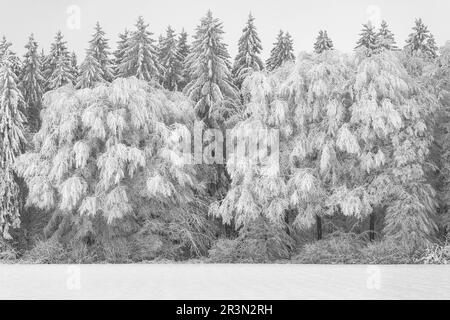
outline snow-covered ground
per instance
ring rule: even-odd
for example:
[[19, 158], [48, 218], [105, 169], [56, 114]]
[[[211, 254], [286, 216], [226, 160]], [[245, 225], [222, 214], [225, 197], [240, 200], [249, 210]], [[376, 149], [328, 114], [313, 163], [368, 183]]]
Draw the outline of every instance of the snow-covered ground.
[[360, 266], [351, 265], [343, 266], [305, 265], [208, 265], [199, 264], [191, 265], [170, 264], [152, 265], [133, 265], [0, 265], [0, 299], [116, 299], [298, 299], [450, 299], [450, 266], [415, 265], [411, 266]]

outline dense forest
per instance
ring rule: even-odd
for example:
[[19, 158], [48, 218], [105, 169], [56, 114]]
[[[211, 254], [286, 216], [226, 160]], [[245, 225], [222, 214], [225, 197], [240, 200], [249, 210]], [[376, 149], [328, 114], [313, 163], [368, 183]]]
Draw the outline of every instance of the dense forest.
[[[319, 32], [310, 52], [295, 53], [290, 32], [280, 31], [266, 62], [261, 59], [262, 47], [254, 17], [249, 16], [238, 42], [238, 52], [233, 61], [223, 40], [224, 26], [209, 10], [190, 37], [183, 29], [178, 33], [170, 27], [156, 40], [143, 18], [139, 17], [133, 29], [119, 34], [115, 52], [100, 24], [96, 24], [83, 61], [79, 65], [76, 55], [70, 51], [62, 33], [58, 31], [48, 53], [40, 49], [33, 35], [29, 37], [23, 58], [16, 55], [5, 37], [0, 44], [0, 263], [127, 263], [131, 262], [302, 263], [447, 263], [450, 259], [447, 236], [450, 225], [450, 41], [439, 49], [433, 36], [421, 19], [417, 19], [404, 46], [397, 43], [386, 21], [379, 27], [364, 23], [352, 54], [339, 53], [325, 30]], [[213, 140], [208, 134], [208, 129], [238, 132], [245, 138], [254, 136], [256, 130], [273, 130], [277, 132], [276, 148], [269, 150], [278, 157], [271, 165], [234, 158], [225, 162], [188, 164], [182, 161], [175, 149], [180, 135], [193, 133], [199, 122], [204, 147]], [[223, 145], [238, 143], [230, 137]]]

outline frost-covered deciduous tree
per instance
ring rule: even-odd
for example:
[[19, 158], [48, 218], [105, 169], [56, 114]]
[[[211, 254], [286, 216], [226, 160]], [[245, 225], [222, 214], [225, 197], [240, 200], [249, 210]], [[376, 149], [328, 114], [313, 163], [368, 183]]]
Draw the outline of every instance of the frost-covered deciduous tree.
[[319, 33], [318, 38], [317, 36], [316, 41], [314, 44], [314, 52], [318, 54], [320, 54], [325, 51], [327, 50], [331, 50], [334, 48], [332, 40], [328, 37], [327, 31], [323, 30], [320, 30]]
[[246, 77], [252, 72], [264, 70], [264, 64], [260, 57], [262, 49], [261, 41], [257, 33], [254, 23], [254, 18], [250, 13], [248, 19], [248, 20], [243, 30], [243, 33], [238, 42], [238, 53], [235, 59], [233, 69], [232, 71], [233, 77], [238, 88], [240, 88]]
[[175, 31], [169, 26], [166, 31], [165, 37], [162, 37], [159, 51], [160, 61], [164, 71], [161, 75], [161, 82], [164, 88], [169, 89], [167, 90], [177, 91], [182, 80], [183, 64], [183, 58], [180, 54], [178, 49], [178, 45], [176, 37]]
[[154, 40], [150, 31], [148, 31], [148, 24], [145, 23], [143, 18], [141, 15], [135, 24], [136, 30], [131, 33], [126, 41], [126, 47], [123, 53], [122, 60], [118, 68], [118, 77], [126, 78], [127, 77], [134, 76], [141, 80], [152, 81], [157, 81], [160, 74], [163, 70], [158, 62], [157, 49], [154, 44]]
[[198, 117], [206, 122], [209, 127], [212, 121], [222, 119], [224, 110], [237, 99], [237, 91], [232, 81], [231, 72], [230, 57], [226, 45], [221, 41], [224, 33], [222, 24], [217, 18], [213, 18], [211, 11], [208, 11], [205, 17], [201, 19], [200, 25], [196, 29], [190, 53], [187, 58], [187, 66], [189, 69], [190, 81], [183, 91], [190, 98], [195, 102], [195, 109]]
[[20, 223], [20, 200], [19, 187], [16, 181], [14, 170], [14, 165], [16, 157], [21, 153], [25, 141], [24, 132], [24, 124], [26, 120], [22, 111], [26, 108], [26, 104], [20, 91], [17, 84], [18, 80], [12, 68], [14, 60], [8, 49], [4, 53], [0, 65], [0, 140], [1, 138], [0, 148], [0, 236], [6, 239], [10, 239], [9, 229], [19, 227]]
[[410, 53], [418, 53], [416, 52], [422, 53], [426, 55], [430, 58], [434, 59], [436, 56], [437, 47], [435, 43], [434, 37], [428, 29], [428, 28], [423, 22], [420, 18], [415, 21], [415, 25], [413, 28], [413, 32], [407, 37], [405, 49]]
[[110, 83], [102, 83], [92, 89], [75, 90], [66, 86], [45, 95], [42, 127], [34, 137], [34, 149], [18, 158], [17, 171], [24, 177], [29, 189], [27, 204], [54, 213], [50, 221], [54, 237], [61, 239], [67, 238], [84, 239], [89, 238], [91, 242], [102, 243], [102, 237], [117, 237], [116, 228], [122, 230], [121, 237], [132, 235], [141, 241], [146, 241], [159, 248], [169, 239], [173, 241], [172, 245], [184, 246], [196, 254], [204, 251], [213, 231], [205, 228], [205, 208], [201, 200], [203, 187], [197, 179], [195, 167], [185, 162], [178, 150], [177, 140], [193, 126], [194, 116], [191, 104], [180, 93], [170, 93], [154, 88], [147, 82], [131, 77], [127, 79], [117, 79]]
[[433, 220], [433, 215], [436, 209], [435, 192], [426, 179], [428, 160], [433, 128], [428, 120], [433, 110], [433, 99], [414, 79], [410, 77], [395, 54], [389, 50], [368, 57], [362, 53], [356, 55], [357, 71], [353, 86], [354, 102], [351, 112], [351, 120], [354, 136], [358, 137], [359, 149], [359, 174], [353, 177], [353, 188], [346, 188], [337, 196], [346, 215], [354, 213], [362, 216], [371, 215], [370, 224], [371, 238], [375, 237], [373, 232], [375, 215], [386, 210], [384, 233], [388, 236], [405, 241], [410, 245], [425, 241], [428, 237], [433, 235], [436, 226]]
[[317, 235], [318, 240], [322, 238], [322, 217], [334, 215], [338, 211], [338, 207], [329, 201], [340, 189], [346, 186], [351, 178], [355, 157], [360, 151], [357, 138], [351, 131], [349, 121], [349, 103], [347, 97], [349, 91], [349, 81], [353, 71], [346, 60], [345, 56], [334, 50], [326, 50], [319, 54], [310, 55], [306, 54], [300, 55], [296, 65], [282, 86], [281, 93], [289, 104], [292, 134], [290, 138], [291, 142], [289, 150], [289, 179], [287, 183], [290, 206], [297, 212], [294, 225], [301, 229], [309, 228], [316, 223]]
[[394, 35], [389, 28], [387, 22], [383, 20], [380, 26], [380, 28], [377, 34], [377, 36], [379, 40], [379, 44], [381, 48], [385, 48], [387, 50], [394, 50], [394, 51], [398, 50], [395, 39]]
[[[229, 154], [227, 161], [227, 170], [230, 176], [231, 183], [225, 198], [215, 203], [211, 207], [210, 213], [219, 218], [226, 224], [230, 224], [245, 238], [249, 237], [255, 241], [260, 240], [269, 244], [273, 242], [277, 249], [284, 252], [289, 243], [289, 237], [286, 232], [285, 215], [289, 205], [287, 194], [288, 190], [284, 176], [280, 170], [281, 162], [279, 155], [281, 129], [287, 120], [287, 104], [277, 94], [280, 81], [277, 74], [268, 75], [264, 72], [253, 72], [244, 81], [242, 91], [251, 99], [246, 103], [244, 112], [247, 116], [235, 125], [227, 142], [227, 147]], [[259, 229], [263, 225], [263, 230]]]
[[25, 102], [28, 107], [27, 110], [27, 117], [28, 123], [32, 131], [35, 132], [40, 128], [40, 121], [41, 101], [43, 94], [43, 88], [45, 81], [42, 72], [41, 60], [38, 53], [38, 45], [34, 38], [33, 33], [29, 38], [28, 42], [25, 47], [27, 51], [26, 51], [22, 65], [22, 70], [20, 74], [20, 88]]
[[293, 51], [293, 41], [289, 33], [284, 34], [284, 32], [280, 30], [273, 48], [272, 48], [269, 59], [266, 62], [266, 67], [268, 71], [272, 71], [278, 68], [288, 61], [294, 61], [295, 57]]

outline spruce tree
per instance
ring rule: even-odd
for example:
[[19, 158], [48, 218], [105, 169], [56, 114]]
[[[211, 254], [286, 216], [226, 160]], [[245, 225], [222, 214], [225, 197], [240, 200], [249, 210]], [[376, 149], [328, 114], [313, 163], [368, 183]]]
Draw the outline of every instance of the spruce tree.
[[46, 90], [50, 90], [55, 89], [63, 85], [68, 84], [73, 84], [74, 80], [74, 72], [73, 61], [71, 56], [68, 51], [66, 42], [64, 41], [62, 33], [58, 31], [55, 37], [55, 39], [51, 46], [50, 52], [46, 60], [46, 68], [44, 71], [44, 75], [46, 79]]
[[289, 33], [284, 34], [283, 31], [280, 30], [279, 34], [278, 34], [276, 42], [274, 43], [274, 47], [271, 51], [269, 59], [266, 62], [266, 66], [268, 71], [272, 71], [283, 65], [286, 61], [294, 61], [295, 57], [293, 51], [293, 41]]
[[220, 107], [229, 102], [234, 101], [237, 97], [236, 87], [232, 84], [230, 58], [226, 45], [222, 42], [223, 28], [222, 24], [217, 18], [213, 18], [211, 11], [208, 11], [205, 17], [201, 19], [200, 25], [196, 29], [191, 51], [187, 58], [191, 82], [184, 88], [184, 92], [195, 102], [195, 108], [197, 115], [207, 123], [214, 118], [221, 117], [219, 114], [224, 110]]
[[413, 28], [413, 32], [407, 37], [405, 49], [410, 53], [420, 53], [424, 54], [430, 58], [436, 58], [436, 52], [437, 48], [435, 44], [434, 38], [430, 31], [429, 31], [427, 26], [423, 23], [420, 18], [415, 21], [415, 25]]
[[394, 35], [390, 30], [386, 21], [383, 20], [380, 26], [380, 28], [377, 34], [378, 40], [379, 38], [379, 46], [388, 50], [392, 50], [394, 51], [398, 50], [394, 36]]
[[76, 88], [92, 88], [97, 83], [101, 82], [105, 82], [103, 71], [99, 62], [93, 55], [92, 51], [88, 50], [85, 58], [83, 62], [80, 67], [80, 75], [77, 79]]
[[19, 227], [20, 223], [19, 213], [20, 203], [20, 198], [19, 189], [14, 172], [14, 166], [16, 157], [21, 153], [25, 140], [24, 134], [23, 134], [25, 118], [22, 112], [26, 105], [17, 84], [18, 80], [13, 70], [14, 59], [9, 50], [7, 48], [3, 55], [0, 67], [0, 136], [1, 140], [0, 147], [0, 194], [1, 198], [0, 213], [0, 236], [6, 239], [10, 239], [9, 229]]
[[157, 49], [154, 44], [154, 40], [151, 38], [152, 34], [151, 32], [147, 30], [148, 26], [144, 21], [142, 16], [140, 16], [137, 21], [135, 31], [131, 33], [130, 37], [127, 41], [122, 61], [119, 66], [119, 77], [129, 77], [133, 76], [148, 81], [157, 80], [162, 70], [158, 62]]
[[161, 83], [165, 89], [175, 91], [179, 89], [179, 85], [182, 80], [183, 63], [182, 58], [179, 54], [176, 36], [175, 31], [169, 26], [166, 31], [166, 36], [161, 39], [160, 52], [160, 63], [164, 71], [161, 75]]
[[179, 35], [177, 46], [178, 55], [181, 61], [182, 65], [182, 77], [179, 83], [179, 90], [183, 90], [189, 81], [189, 71], [187, 67], [187, 63], [186, 59], [190, 52], [190, 48], [188, 42], [188, 36], [187, 32], [183, 29]]
[[327, 32], [328, 31], [322, 30], [321, 29], [314, 45], [314, 49], [315, 53], [320, 54], [325, 51], [330, 50], [334, 48], [332, 40], [328, 37]]
[[261, 41], [257, 33], [256, 28], [254, 25], [254, 20], [253, 15], [249, 14], [248, 20], [243, 30], [243, 33], [238, 42], [238, 53], [235, 60], [232, 72], [237, 87], [240, 88], [245, 78], [253, 71], [260, 71], [264, 69], [264, 64], [261, 59], [260, 56], [262, 49]]
[[21, 66], [21, 62], [19, 58], [10, 48], [12, 45], [12, 43], [8, 41], [7, 40], [5, 36], [3, 36], [2, 40], [0, 43], [0, 62], [4, 54], [8, 53], [10, 58], [12, 62], [11, 68], [15, 75], [18, 77], [20, 76]]
[[27, 51], [24, 56], [23, 66], [20, 78], [20, 87], [25, 101], [28, 107], [27, 118], [32, 131], [35, 132], [40, 128], [40, 119], [41, 101], [43, 93], [43, 88], [45, 83], [42, 73], [41, 57], [38, 54], [38, 45], [34, 38], [34, 34], [31, 34], [25, 47]]
[[125, 28], [124, 32], [119, 34], [119, 40], [117, 43], [117, 48], [115, 52], [114, 53], [114, 73], [115, 77], [118, 77], [120, 73], [119, 66], [122, 64], [125, 53], [127, 46], [127, 42], [129, 38], [129, 31]]
[[74, 80], [78, 78], [79, 75], [78, 60], [76, 55], [75, 52], [72, 52], [70, 56], [71, 73]]
[[360, 38], [357, 43], [357, 46], [354, 48], [363, 50], [365, 54], [369, 57], [373, 54], [378, 52], [380, 47], [379, 39], [378, 35], [375, 31], [375, 28], [370, 21], [369, 23], [364, 24], [362, 30], [360, 34]]
[[107, 38], [105, 38], [105, 34], [100, 25], [98, 21], [95, 27], [95, 31], [92, 38], [89, 42], [89, 46], [88, 50], [90, 51], [93, 58], [97, 60], [101, 67], [102, 73], [102, 77], [104, 80], [109, 82], [112, 81], [113, 77], [112, 63], [110, 59], [110, 49]]

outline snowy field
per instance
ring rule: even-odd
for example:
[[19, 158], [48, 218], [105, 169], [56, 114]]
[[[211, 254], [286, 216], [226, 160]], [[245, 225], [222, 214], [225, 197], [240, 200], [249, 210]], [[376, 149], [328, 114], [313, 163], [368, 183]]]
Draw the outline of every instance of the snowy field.
[[0, 299], [182, 299], [408, 299], [450, 299], [450, 266], [372, 266], [276, 265], [81, 265], [0, 265]]

